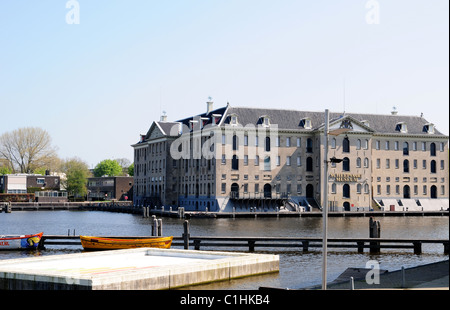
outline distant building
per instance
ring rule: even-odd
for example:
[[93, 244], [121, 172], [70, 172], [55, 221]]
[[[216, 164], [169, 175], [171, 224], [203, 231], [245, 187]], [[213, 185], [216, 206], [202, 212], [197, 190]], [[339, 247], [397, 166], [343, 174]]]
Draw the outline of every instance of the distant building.
[[0, 194], [35, 194], [35, 201], [44, 202], [63, 202], [67, 201], [67, 197], [66, 193], [60, 191], [61, 185], [61, 181], [59, 176], [47, 175], [25, 174], [10, 174], [0, 176]]
[[[134, 202], [139, 205], [159, 205], [184, 207], [188, 210], [228, 211], [271, 210], [281, 207], [291, 210], [318, 210], [323, 206], [324, 150], [324, 112], [293, 110], [251, 108], [226, 106], [215, 110], [209, 101], [205, 113], [169, 123], [164, 115], [160, 121], [154, 121], [145, 135], [134, 146]], [[330, 163], [328, 171], [328, 199], [331, 210], [358, 210], [378, 207], [387, 210], [414, 210], [447, 209], [449, 204], [449, 174], [448, 137], [437, 130], [434, 125], [420, 116], [404, 116], [395, 111], [388, 115], [353, 113], [330, 113], [329, 130], [344, 132], [339, 135], [329, 135], [329, 159], [333, 157], [344, 160], [340, 163]]]
[[60, 191], [60, 177], [58, 176], [45, 175], [25, 174], [10, 174], [6, 175], [0, 176], [0, 193], [17, 194], [33, 193], [36, 191]]
[[134, 182], [133, 177], [121, 176], [117, 176], [111, 177], [105, 176], [107, 177], [98, 177], [88, 178], [88, 201], [103, 200], [110, 200], [114, 199], [121, 200], [127, 200], [131, 201], [133, 198], [133, 186]]

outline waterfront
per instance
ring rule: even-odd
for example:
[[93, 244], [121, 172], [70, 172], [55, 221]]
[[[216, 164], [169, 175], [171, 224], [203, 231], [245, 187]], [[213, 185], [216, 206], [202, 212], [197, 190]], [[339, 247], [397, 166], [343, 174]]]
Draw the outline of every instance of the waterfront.
[[[71, 234], [100, 235], [149, 236], [151, 231], [151, 220], [138, 215], [92, 211], [19, 211], [8, 214], [0, 213], [0, 234], [23, 234], [43, 231], [46, 235], [67, 235], [69, 229]], [[300, 237], [322, 237], [322, 218], [261, 218], [231, 219], [190, 219], [190, 232], [192, 236], [245, 236]], [[267, 287], [300, 288], [319, 284], [321, 280], [322, 254], [320, 249], [313, 249], [305, 254], [299, 249], [266, 249], [259, 251], [257, 247], [257, 252], [273, 252], [280, 255], [280, 273], [234, 280], [199, 286], [190, 287], [194, 289], [257, 289], [262, 286]], [[382, 250], [382, 254], [357, 253], [355, 250], [329, 249], [328, 264], [328, 280], [332, 281], [348, 267], [364, 267], [369, 260], [378, 260], [381, 269], [397, 270], [403, 267], [411, 267], [447, 259], [449, 255], [444, 255], [442, 245], [423, 245], [423, 255], [414, 255], [411, 249], [399, 250]], [[381, 223], [381, 238], [413, 238], [436, 239], [449, 237], [449, 226], [448, 217], [376, 217]], [[329, 238], [364, 238], [368, 237], [368, 217], [329, 218]], [[51, 246], [45, 250], [34, 252], [0, 252], [0, 259], [18, 258], [36, 255], [50, 255], [82, 252], [81, 246]], [[181, 236], [183, 232], [183, 219], [163, 218], [163, 235]], [[228, 250], [244, 251], [242, 247]], [[214, 250], [212, 247], [204, 250]]]

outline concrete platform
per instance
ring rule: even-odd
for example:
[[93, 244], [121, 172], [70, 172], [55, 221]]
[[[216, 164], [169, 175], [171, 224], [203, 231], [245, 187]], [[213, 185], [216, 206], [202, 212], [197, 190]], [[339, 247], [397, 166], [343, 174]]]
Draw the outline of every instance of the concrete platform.
[[171, 289], [186, 286], [279, 271], [279, 256], [275, 255], [182, 250], [141, 248], [140, 249], [105, 251], [7, 260], [0, 261], [0, 289], [59, 290], [156, 290]]

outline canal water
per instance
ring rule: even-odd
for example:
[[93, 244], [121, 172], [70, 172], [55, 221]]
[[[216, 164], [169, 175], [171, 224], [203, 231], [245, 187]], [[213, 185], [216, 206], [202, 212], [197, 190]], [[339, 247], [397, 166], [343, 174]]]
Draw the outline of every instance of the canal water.
[[[149, 236], [151, 232], [151, 219], [131, 214], [90, 211], [15, 211], [11, 213], [0, 213], [0, 235], [42, 233], [49, 235], [65, 235], [69, 234], [84, 235]], [[191, 287], [186, 289], [256, 290], [260, 287], [271, 287], [297, 289], [321, 284], [322, 270], [322, 255], [321, 248], [310, 248], [309, 252], [303, 253], [301, 248], [256, 248], [256, 253], [272, 253], [280, 255], [280, 273], [257, 276]], [[192, 236], [255, 236], [278, 237], [322, 237], [322, 218], [302, 218], [282, 218], [190, 219], [190, 232]], [[384, 270], [399, 270], [402, 266], [406, 268], [448, 259], [448, 255], [443, 254], [443, 244], [423, 244], [423, 254], [415, 255], [412, 249], [383, 249], [381, 254], [369, 254], [367, 249], [362, 253], [357, 253], [357, 249], [328, 249], [327, 280], [332, 281], [349, 267], [366, 267], [367, 261], [376, 260]], [[381, 224], [381, 238], [441, 239], [449, 237], [449, 217], [404, 217], [377, 217]], [[369, 217], [334, 217], [328, 219], [328, 238], [369, 238]], [[78, 253], [83, 252], [82, 246], [49, 246], [44, 251], [0, 251], [0, 260], [38, 256]], [[183, 232], [183, 219], [163, 218], [163, 235], [181, 236]], [[247, 251], [249, 248], [227, 248], [226, 251]], [[224, 248], [201, 247], [202, 250], [224, 250]]]

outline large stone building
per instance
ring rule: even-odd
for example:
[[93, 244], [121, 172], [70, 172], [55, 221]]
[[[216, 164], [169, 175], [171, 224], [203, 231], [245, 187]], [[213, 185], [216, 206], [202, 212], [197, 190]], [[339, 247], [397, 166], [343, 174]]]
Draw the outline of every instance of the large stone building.
[[[135, 168], [134, 183], [134, 202], [139, 205], [183, 207], [187, 210], [231, 211], [274, 210], [279, 207], [289, 210], [319, 210], [323, 204], [324, 152], [324, 132], [325, 112], [315, 112], [291, 110], [236, 107], [229, 105], [216, 109], [208, 101], [207, 112], [170, 123], [164, 115], [160, 121], [154, 121], [148, 131], [133, 147]], [[358, 210], [381, 207], [387, 210], [397, 210], [448, 209], [449, 193], [448, 137], [437, 130], [434, 125], [420, 116], [406, 116], [393, 112], [388, 115], [345, 113], [329, 113], [329, 158], [343, 159], [342, 163], [328, 163], [328, 198], [330, 210]]]

